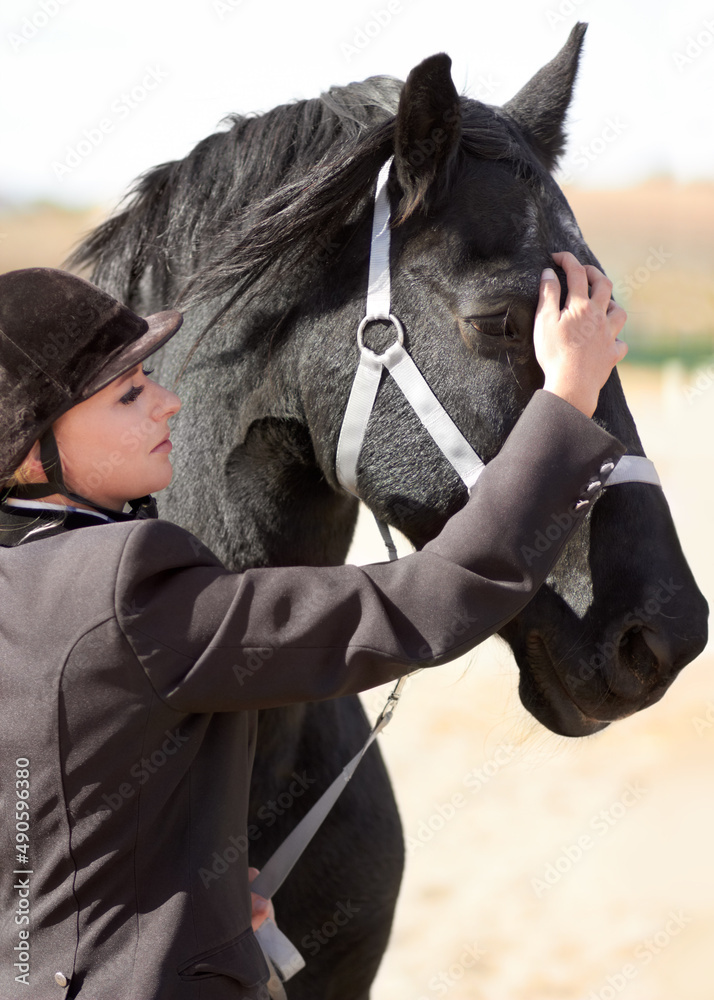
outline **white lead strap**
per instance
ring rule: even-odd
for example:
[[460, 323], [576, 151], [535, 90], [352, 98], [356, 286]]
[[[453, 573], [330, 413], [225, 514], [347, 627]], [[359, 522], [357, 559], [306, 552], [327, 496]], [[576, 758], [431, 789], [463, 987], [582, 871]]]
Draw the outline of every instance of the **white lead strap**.
[[353, 775], [366, 752], [379, 734], [391, 720], [395, 708], [408, 678], [404, 676], [398, 680], [363, 747], [343, 769], [316, 803], [295, 827], [271, 857], [251, 884], [251, 890], [269, 899], [281, 886], [307, 845], [312, 839]]
[[607, 487], [620, 483], [637, 482], [649, 484], [661, 487], [661, 483], [655, 467], [651, 460], [643, 456], [623, 455], [619, 460], [606, 482]]

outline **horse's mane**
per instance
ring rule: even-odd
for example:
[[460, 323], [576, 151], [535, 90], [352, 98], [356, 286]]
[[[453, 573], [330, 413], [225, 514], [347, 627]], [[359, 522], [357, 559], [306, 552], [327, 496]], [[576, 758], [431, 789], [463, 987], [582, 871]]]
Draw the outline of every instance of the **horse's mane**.
[[[162, 164], [143, 173], [125, 199], [126, 206], [96, 229], [69, 259], [70, 267], [91, 266], [93, 280], [130, 305], [146, 283], [151, 283], [156, 308], [172, 306], [182, 285], [182, 309], [193, 298], [211, 298], [232, 290], [231, 300], [257, 283], [269, 268], [294, 266], [309, 256], [315, 257], [338, 225], [343, 225], [371, 190], [380, 167], [392, 151], [395, 122], [402, 82], [392, 77], [379, 76], [343, 87], [334, 87], [318, 98], [281, 105], [260, 116], [229, 115], [230, 128], [204, 138], [184, 159]], [[510, 160], [523, 175], [532, 173], [532, 161], [514, 124], [498, 110], [462, 97], [462, 150], [487, 160]]]

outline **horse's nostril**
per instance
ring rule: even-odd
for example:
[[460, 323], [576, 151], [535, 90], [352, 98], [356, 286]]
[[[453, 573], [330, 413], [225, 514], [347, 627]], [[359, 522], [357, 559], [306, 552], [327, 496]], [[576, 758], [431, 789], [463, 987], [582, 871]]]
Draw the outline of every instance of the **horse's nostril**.
[[671, 671], [669, 670], [671, 657], [671, 651], [666, 641], [658, 631], [650, 628], [644, 628], [642, 631], [642, 638], [658, 662], [659, 666], [659, 674], [668, 676]]
[[651, 631], [640, 626], [633, 626], [623, 632], [616, 644], [617, 651], [610, 664], [610, 668], [607, 672], [608, 687], [614, 694], [627, 698], [640, 698], [656, 684], [661, 681], [661, 671], [659, 658], [654, 641], [650, 644], [649, 638]]

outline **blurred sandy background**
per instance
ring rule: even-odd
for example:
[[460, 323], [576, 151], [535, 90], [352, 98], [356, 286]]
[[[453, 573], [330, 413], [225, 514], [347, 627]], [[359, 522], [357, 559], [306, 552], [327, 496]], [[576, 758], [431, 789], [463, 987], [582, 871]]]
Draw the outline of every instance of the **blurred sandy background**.
[[[516, 669], [504, 644], [494, 638], [462, 662], [415, 676], [381, 745], [393, 779], [409, 846], [407, 867], [392, 940], [373, 992], [373, 999], [528, 1000], [712, 1000], [714, 936], [714, 666], [712, 646], [680, 676], [660, 704], [585, 741], [552, 736], [529, 717], [518, 701]], [[626, 191], [566, 191], [585, 236], [607, 270], [630, 317], [625, 335], [632, 352], [619, 369], [645, 448], [657, 465], [689, 563], [710, 604], [714, 603], [712, 500], [714, 493], [714, 185], [677, 186], [662, 178]], [[102, 219], [102, 211], [73, 212], [42, 205], [0, 214], [0, 272], [19, 266], [59, 265], [80, 235]], [[371, 518], [361, 518], [350, 559], [358, 563], [385, 558]], [[363, 698], [372, 717], [382, 706], [381, 694], [372, 691]]]

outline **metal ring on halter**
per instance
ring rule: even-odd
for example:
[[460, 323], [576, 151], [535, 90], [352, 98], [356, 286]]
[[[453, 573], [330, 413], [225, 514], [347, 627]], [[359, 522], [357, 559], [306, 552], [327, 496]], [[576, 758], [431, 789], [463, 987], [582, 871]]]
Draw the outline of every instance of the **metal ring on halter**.
[[397, 334], [397, 343], [402, 347], [404, 342], [404, 332], [401, 324], [397, 317], [390, 313], [388, 317], [376, 315], [369, 315], [364, 317], [358, 326], [357, 337], [357, 342], [361, 352], [365, 352], [370, 355], [376, 360], [382, 362], [385, 357], [386, 352], [380, 355], [364, 345], [363, 336], [363, 332], [367, 324], [373, 322], [391, 322], [395, 327]]

